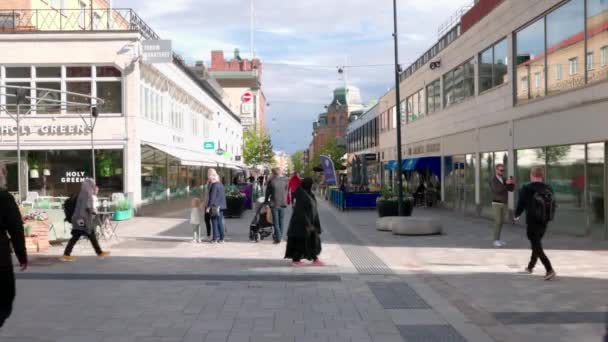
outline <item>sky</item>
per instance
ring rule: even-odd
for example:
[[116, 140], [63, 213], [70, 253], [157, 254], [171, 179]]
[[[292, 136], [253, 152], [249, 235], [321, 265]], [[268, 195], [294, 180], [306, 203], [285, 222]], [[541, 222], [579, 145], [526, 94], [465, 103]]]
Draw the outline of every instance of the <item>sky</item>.
[[[311, 140], [312, 123], [331, 101], [333, 89], [347, 83], [360, 89], [364, 103], [380, 97], [394, 85], [393, 9], [391, 0], [311, 0], [297, 1], [275, 0], [254, 0], [254, 52], [263, 62], [262, 86], [268, 102], [266, 126], [271, 135], [275, 149], [290, 153], [307, 148]], [[231, 58], [235, 48], [239, 48], [243, 58], [251, 57], [250, 30], [251, 0], [169, 0], [170, 6], [161, 6], [160, 0], [113, 0], [115, 8], [132, 8], [164, 39], [173, 39], [173, 49], [190, 63], [201, 60], [210, 65], [210, 51], [223, 49], [227, 58]], [[404, 70], [438, 40], [438, 27], [449, 19], [459, 9], [473, 0], [397, 0], [400, 62]], [[338, 67], [346, 66], [346, 78], [338, 72]]]

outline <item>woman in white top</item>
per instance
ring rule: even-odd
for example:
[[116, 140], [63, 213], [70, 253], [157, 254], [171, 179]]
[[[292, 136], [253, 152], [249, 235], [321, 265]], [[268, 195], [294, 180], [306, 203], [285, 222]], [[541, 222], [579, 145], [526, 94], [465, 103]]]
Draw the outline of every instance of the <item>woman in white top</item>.
[[199, 198], [193, 198], [191, 204], [190, 224], [192, 225], [193, 231], [193, 238], [192, 243], [200, 243], [201, 241], [201, 202]]

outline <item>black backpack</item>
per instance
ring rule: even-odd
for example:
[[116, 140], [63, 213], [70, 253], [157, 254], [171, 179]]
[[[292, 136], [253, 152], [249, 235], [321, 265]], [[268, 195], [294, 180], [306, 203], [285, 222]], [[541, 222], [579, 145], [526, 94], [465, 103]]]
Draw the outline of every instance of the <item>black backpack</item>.
[[78, 195], [74, 194], [64, 201], [63, 208], [65, 216], [64, 221], [67, 222], [71, 222], [75, 211]]
[[529, 206], [529, 212], [536, 223], [546, 224], [554, 219], [556, 207], [556, 203], [554, 195], [552, 191], [549, 188], [545, 187], [541, 190], [535, 191], [532, 196], [530, 205]]

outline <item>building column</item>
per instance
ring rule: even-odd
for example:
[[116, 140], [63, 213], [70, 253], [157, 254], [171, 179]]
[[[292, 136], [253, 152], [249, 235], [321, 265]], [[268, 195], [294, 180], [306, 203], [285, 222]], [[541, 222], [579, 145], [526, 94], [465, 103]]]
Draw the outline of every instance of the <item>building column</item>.
[[123, 69], [123, 110], [125, 121], [125, 130], [126, 142], [123, 155], [124, 183], [124, 190], [127, 196], [137, 208], [140, 204], [142, 200], [141, 169], [141, 142], [138, 137], [137, 127], [138, 119], [140, 115], [139, 110], [141, 101], [139, 88], [140, 82], [140, 66], [139, 62], [131, 62], [133, 63]]
[[514, 121], [511, 120], [508, 127], [509, 131], [510, 140], [510, 145], [508, 151], [508, 168], [507, 172], [508, 176], [513, 176], [515, 180], [515, 186], [516, 188], [514, 192], [509, 192], [508, 197], [508, 206], [509, 218], [513, 221], [514, 216], [515, 200], [515, 196], [516, 192], [521, 186], [525, 180], [515, 178], [517, 166], [516, 163], [516, 158], [514, 136]]

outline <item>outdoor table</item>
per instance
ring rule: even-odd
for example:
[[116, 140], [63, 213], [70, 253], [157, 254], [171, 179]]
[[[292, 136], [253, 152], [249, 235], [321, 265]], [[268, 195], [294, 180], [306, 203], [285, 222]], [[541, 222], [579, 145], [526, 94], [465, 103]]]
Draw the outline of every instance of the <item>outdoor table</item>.
[[112, 211], [98, 211], [95, 218], [96, 224], [99, 228], [98, 235], [101, 238], [109, 240], [113, 237], [118, 239], [117, 230], [119, 223], [118, 221], [113, 221], [111, 220], [113, 216], [114, 212]]

